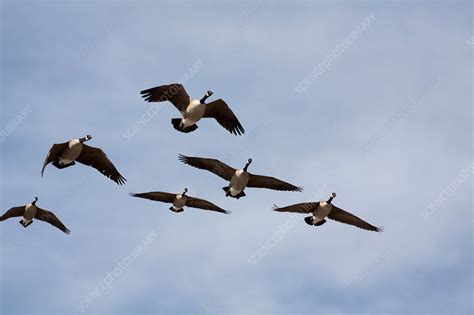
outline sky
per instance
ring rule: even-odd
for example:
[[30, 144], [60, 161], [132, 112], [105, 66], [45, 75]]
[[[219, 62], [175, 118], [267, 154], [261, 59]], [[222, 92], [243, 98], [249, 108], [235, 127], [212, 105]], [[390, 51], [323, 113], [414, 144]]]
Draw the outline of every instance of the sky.
[[[15, 218], [0, 223], [0, 314], [473, 314], [473, 171], [473, 13], [472, 2], [448, 1], [227, 2], [101, 1], [1, 1], [1, 81], [0, 102], [1, 211], [31, 202], [36, 195], [41, 208], [53, 211], [72, 232], [69, 236], [38, 220], [24, 230]], [[185, 135], [174, 130], [169, 120], [180, 116], [172, 104], [152, 105], [141, 100], [140, 90], [181, 80], [191, 97], [201, 98], [208, 89], [214, 92], [212, 99], [224, 98], [247, 131], [243, 136], [234, 136], [210, 119], [201, 120], [196, 131]], [[305, 188], [301, 193], [247, 188], [246, 197], [238, 200], [224, 197], [225, 180], [178, 162], [178, 154], [216, 158], [236, 168], [252, 158], [251, 173], [274, 176]], [[51, 145], [92, 134], [89, 145], [102, 148], [127, 180], [121, 187], [91, 168], [79, 165], [61, 171], [50, 165], [41, 179], [41, 165]], [[327, 199], [332, 191], [337, 193], [334, 204], [386, 230], [375, 234], [333, 221], [319, 227], [307, 226], [302, 215], [272, 212], [271, 206]], [[186, 186], [190, 195], [206, 199], [233, 213], [226, 215], [189, 208], [178, 214], [168, 211], [169, 205], [130, 197], [129, 192], [164, 191], [179, 193]]]

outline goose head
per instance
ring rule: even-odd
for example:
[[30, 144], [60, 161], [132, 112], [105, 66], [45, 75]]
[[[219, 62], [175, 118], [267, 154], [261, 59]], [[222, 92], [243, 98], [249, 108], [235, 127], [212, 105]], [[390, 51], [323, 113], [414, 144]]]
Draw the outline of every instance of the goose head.
[[247, 171], [247, 169], [252, 162], [252, 160], [250, 157], [247, 161], [247, 162], [244, 168], [242, 169], [245, 171]]
[[327, 201], [327, 204], [331, 204], [332, 200], [336, 197], [336, 193], [333, 192], [330, 197]]
[[181, 194], [183, 197], [187, 195], [186, 194], [188, 191], [187, 187], [186, 189], [185, 187], [184, 190], [182, 194]]
[[87, 135], [83, 138], [81, 138], [78, 140], [82, 143], [83, 143], [92, 139], [92, 136], [91, 135]]
[[30, 203], [33, 205], [35, 205], [38, 200], [38, 197], [34, 197], [34, 200]]
[[212, 94], [213, 96], [213, 92], [211, 91], [207, 91], [206, 93], [200, 101], [201, 104], [204, 104], [207, 98], [209, 98]]

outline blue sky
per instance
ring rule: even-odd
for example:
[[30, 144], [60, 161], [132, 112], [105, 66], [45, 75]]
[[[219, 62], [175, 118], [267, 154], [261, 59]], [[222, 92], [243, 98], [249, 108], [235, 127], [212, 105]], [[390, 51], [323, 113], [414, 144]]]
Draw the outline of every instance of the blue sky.
[[[414, 313], [465, 314], [474, 312], [470, 297], [473, 293], [472, 140], [472, 3], [451, 1], [423, 2], [382, 1], [350, 2], [217, 2], [89, 1], [83, 2], [3, 1], [1, 5], [1, 133], [26, 109], [30, 111], [1, 142], [1, 211], [29, 202], [38, 195], [40, 207], [54, 211], [73, 232], [68, 236], [37, 220], [25, 230], [14, 219], [1, 223], [1, 314], [151, 314], [372, 313], [401, 314]], [[203, 65], [185, 85], [189, 94], [197, 98], [210, 89], [231, 106], [247, 131], [244, 137], [232, 136], [214, 121], [202, 120], [196, 133], [182, 134], [174, 130], [169, 121], [179, 113], [167, 103], [130, 138], [125, 133], [151, 109], [138, 95], [141, 89], [174, 82], [199, 61]], [[242, 167], [250, 156], [253, 160], [251, 172], [276, 176], [306, 188], [300, 193], [247, 189], [247, 197], [239, 200], [224, 198], [224, 180], [181, 164], [177, 159], [178, 154], [218, 158], [235, 167]], [[121, 188], [94, 170], [81, 165], [61, 171], [49, 166], [41, 179], [40, 167], [51, 144], [92, 133], [90, 145], [103, 148], [128, 181]], [[271, 206], [326, 199], [331, 191], [339, 193], [334, 204], [386, 229], [381, 235], [331, 221], [319, 228], [306, 225], [301, 217], [271, 212]], [[128, 197], [128, 193], [156, 190], [178, 192], [188, 186], [190, 195], [205, 198], [233, 212], [228, 216], [192, 209], [176, 215], [166, 205]], [[371, 13], [376, 19], [300, 94], [294, 89]], [[78, 306], [140, 245], [147, 245], [81, 312]], [[375, 137], [375, 144], [367, 151], [364, 146]]]

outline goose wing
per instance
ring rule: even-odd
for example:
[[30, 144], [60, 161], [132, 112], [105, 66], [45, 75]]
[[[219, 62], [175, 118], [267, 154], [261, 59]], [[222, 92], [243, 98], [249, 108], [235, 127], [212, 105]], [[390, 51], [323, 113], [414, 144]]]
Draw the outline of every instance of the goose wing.
[[173, 84], [160, 86], [144, 90], [140, 92], [145, 101], [150, 102], [159, 102], [170, 101], [180, 112], [185, 111], [190, 102], [190, 98], [182, 84], [176, 83]]
[[124, 184], [126, 180], [119, 172], [115, 167], [111, 161], [103, 151], [103, 150], [83, 144], [83, 146], [80, 156], [75, 160], [81, 163], [92, 167], [96, 169], [100, 172], [107, 177], [111, 179], [119, 185]]
[[319, 207], [319, 202], [308, 202], [306, 203], [301, 203], [288, 206], [284, 207], [277, 207], [275, 204], [273, 208], [274, 211], [283, 212], [304, 213], [311, 213]]
[[55, 214], [49, 211], [45, 210], [42, 209], [38, 207], [35, 216], [36, 219], [49, 223], [64, 232], [64, 233], [69, 234], [70, 230], [57, 218]]
[[44, 161], [41, 173], [42, 178], [46, 166], [50, 163], [60, 158], [61, 154], [68, 148], [68, 142], [64, 142], [66, 143], [53, 144], [48, 153]]
[[217, 206], [212, 203], [202, 199], [191, 197], [187, 197], [186, 204], [186, 206], [196, 208], [214, 211], [227, 214], [231, 213]]
[[298, 187], [273, 177], [250, 174], [249, 172], [249, 179], [247, 187], [260, 188], [264, 188], [282, 191], [296, 191], [300, 192], [304, 189], [302, 187]]
[[22, 206], [18, 207], [13, 207], [8, 210], [1, 216], [0, 217], [0, 221], [4, 221], [10, 218], [15, 217], [23, 216], [25, 210], [25, 206]]
[[223, 163], [216, 159], [203, 158], [195, 157], [188, 157], [180, 154], [178, 157], [179, 160], [185, 164], [201, 169], [209, 171], [226, 180], [230, 181], [232, 177], [236, 171], [235, 169]]
[[226, 129], [231, 133], [235, 135], [240, 135], [245, 133], [244, 129], [235, 115], [227, 104], [221, 98], [210, 103], [206, 104], [206, 108], [203, 117], [216, 119], [218, 123]]
[[363, 220], [356, 216], [333, 205], [332, 208], [331, 212], [329, 213], [328, 218], [339, 222], [352, 225], [360, 228], [363, 229], [371, 231], [381, 232], [384, 230], [383, 229], [372, 225]]
[[176, 196], [176, 194], [169, 193], [163, 192], [147, 192], [145, 193], [130, 193], [131, 196], [141, 198], [167, 203], [171, 203], [175, 200]]

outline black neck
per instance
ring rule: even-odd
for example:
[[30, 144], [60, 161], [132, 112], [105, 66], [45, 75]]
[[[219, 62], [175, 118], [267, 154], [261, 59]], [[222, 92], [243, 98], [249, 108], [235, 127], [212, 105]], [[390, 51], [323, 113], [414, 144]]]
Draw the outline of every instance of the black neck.
[[200, 99], [200, 103], [203, 104], [205, 104], [205, 101], [208, 100], [206, 99], [210, 97], [207, 95], [205, 95], [205, 97], [204, 95], [202, 99]]
[[334, 198], [334, 197], [331, 196], [327, 201], [328, 204], [332, 204], [331, 203]]
[[243, 169], [245, 171], [247, 171], [248, 167], [249, 167], [250, 163], [247, 163]]
[[80, 143], [83, 143], [88, 140], [85, 138], [81, 138], [79, 139]]
[[31, 203], [33, 205], [35, 205], [37, 201], [36, 200]]

